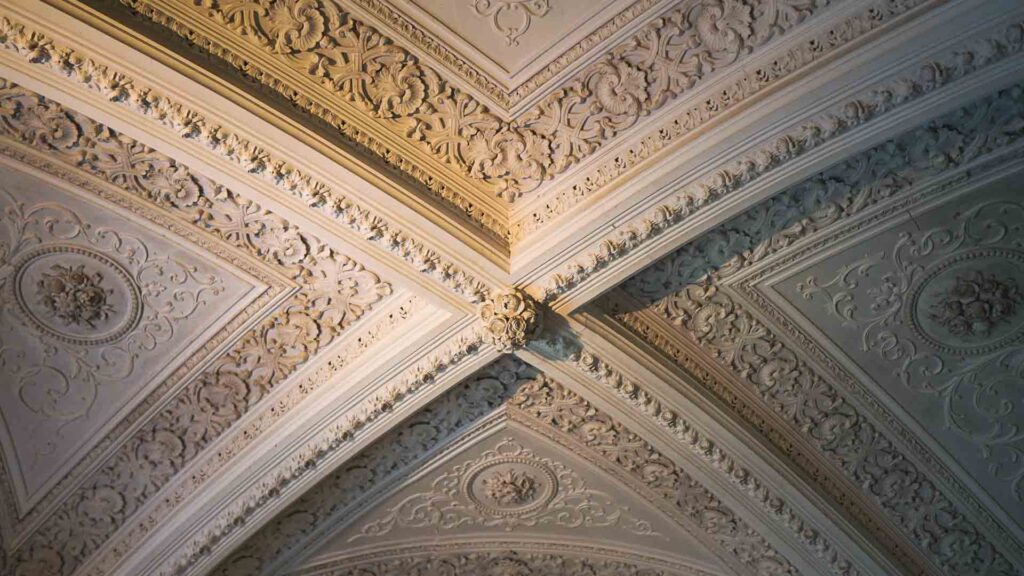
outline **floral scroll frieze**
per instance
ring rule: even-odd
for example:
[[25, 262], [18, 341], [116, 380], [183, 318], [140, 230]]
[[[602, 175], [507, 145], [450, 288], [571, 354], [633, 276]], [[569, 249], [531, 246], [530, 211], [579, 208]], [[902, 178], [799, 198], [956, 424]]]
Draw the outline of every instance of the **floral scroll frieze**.
[[[570, 82], [513, 121], [505, 121], [469, 94], [447, 82], [439, 73], [372, 27], [358, 20], [335, 0], [296, 0], [275, 4], [235, 0], [198, 4], [188, 18], [209, 20], [249, 42], [267, 58], [279, 59], [309, 75], [429, 154], [507, 200], [513, 200], [588, 157], [643, 116], [666, 105], [718, 69], [724, 68], [793, 28], [828, 5], [827, 1], [791, 0], [769, 3], [715, 0], [687, 4], [650, 24], [642, 33], [612, 50], [603, 60], [577, 74]], [[254, 72], [251, 58], [224, 48], [221, 38], [201, 36], [197, 29], [148, 0], [121, 0], [127, 4], [228, 59], [234, 65], [277, 88], [284, 88], [268, 71]], [[475, 0], [472, 6], [495, 19], [505, 37], [513, 43], [527, 28], [511, 16], [539, 17], [548, 0]], [[305, 97], [300, 105], [321, 115], [328, 110]]]
[[[165, 212], [179, 226], [209, 237], [281, 271], [299, 290], [251, 329], [169, 399], [164, 409], [143, 421], [105, 461], [99, 462], [36, 529], [10, 557], [16, 573], [69, 574], [78, 569], [106, 541], [221, 434], [391, 292], [390, 285], [352, 259], [270, 211], [164, 155], [73, 110], [7, 81], [0, 83], [0, 134], [7, 141], [46, 153], [46, 169], [60, 176], [83, 173]], [[125, 235], [91, 229], [107, 254], [123, 254], [125, 270], [138, 270], [134, 277], [142, 298], [175, 298], [176, 288], [160, 289], [153, 281], [159, 269], [145, 267], [145, 263], [160, 256], [137, 247], [133, 252]], [[148, 323], [145, 310], [137, 329], [118, 341], [122, 346], [135, 341], [158, 344], [161, 332], [140, 331]], [[0, 23], [0, 42], [24, 48], [29, 36], [3, 19]], [[190, 271], [177, 271], [168, 264], [162, 271], [180, 282], [189, 282]], [[110, 72], [75, 56], [75, 66], [91, 66], [98, 79]], [[155, 308], [157, 315], [183, 313], [187, 308]], [[36, 44], [37, 49], [56, 50], [50, 43]], [[184, 298], [173, 305], [184, 307], [191, 301]], [[117, 276], [110, 272], [103, 277], [108, 283]], [[67, 235], [68, 226], [55, 229]], [[162, 114], [173, 115], [165, 105]], [[71, 231], [79, 224], [71, 219]], [[18, 209], [4, 213], [19, 215]]]
[[[843, 380], [837, 385], [805, 360], [803, 354], [733, 297], [730, 284], [742, 272], [764, 265], [739, 283], [746, 296], [760, 303], [758, 290], [745, 287], [787, 260], [796, 244], [872, 208], [921, 194], [917, 186], [938, 174], [950, 173], [965, 165], [998, 165], [1003, 151], [1020, 144], [1024, 131], [1024, 89], [1014, 85], [842, 162], [776, 196], [705, 235], [626, 282], [626, 289], [735, 375], [737, 383], [758, 394], [766, 408], [808, 440], [898, 524], [905, 534], [939, 565], [951, 571], [966, 570], [1008, 575], [1019, 572], [1001, 548], [1015, 545], [1000, 525], [941, 467], [920, 468], [900, 445], [847, 398], [846, 394], [871, 402], [854, 382]], [[891, 352], [906, 360], [909, 350], [869, 336], [865, 345], [881, 354]], [[880, 304], [893, 292], [909, 291], [915, 284], [902, 285], [896, 273], [879, 287]], [[639, 316], [628, 312], [621, 318], [647, 340], [656, 340]], [[709, 389], [744, 411], [750, 409], [732, 393], [709, 378]], [[998, 244], [997, 236], [1019, 228], [996, 227], [988, 231], [969, 229], [970, 235]], [[884, 321], [905, 321], [884, 304], [870, 316], [883, 316], [875, 326], [885, 333]], [[759, 426], [768, 438], [779, 435], [776, 426], [763, 422]], [[681, 348], [670, 353], [682, 366], [689, 362]], [[948, 494], [928, 475], [943, 474]], [[844, 298], [834, 304], [838, 315], [847, 314]], [[962, 360], [970, 366], [988, 356], [967, 356]], [[936, 351], [923, 343], [914, 350], [930, 355]], [[1018, 429], [1000, 428], [997, 434], [1015, 436]], [[1002, 467], [996, 471], [1012, 481], [1014, 473]], [[922, 383], [935, 382], [925, 373], [914, 376]], [[1016, 47], [1020, 47], [1020, 26], [1014, 25]], [[957, 542], [957, 553], [939, 541]], [[914, 487], [909, 492], [893, 489], [896, 485]], [[925, 450], [921, 444], [909, 444], [915, 452]], [[894, 417], [884, 414], [878, 417], [894, 423]], [[1011, 346], [998, 354], [1020, 351]], [[993, 215], [979, 214], [982, 223]], [[931, 302], [920, 308], [931, 312]], [[999, 331], [1012, 329], [1007, 322]], [[944, 243], [958, 242], [951, 236]], [[861, 310], [871, 311], [869, 302]]]

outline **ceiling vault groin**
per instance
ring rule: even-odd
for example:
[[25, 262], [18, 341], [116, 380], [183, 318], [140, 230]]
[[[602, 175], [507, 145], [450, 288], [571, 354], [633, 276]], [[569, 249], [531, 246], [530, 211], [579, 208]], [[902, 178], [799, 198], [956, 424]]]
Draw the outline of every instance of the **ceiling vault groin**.
[[0, 0], [0, 573], [16, 576], [483, 575], [783, 576], [814, 575], [1010, 576], [1024, 572], [1024, 195], [1024, 8], [1012, 0], [464, 0]]

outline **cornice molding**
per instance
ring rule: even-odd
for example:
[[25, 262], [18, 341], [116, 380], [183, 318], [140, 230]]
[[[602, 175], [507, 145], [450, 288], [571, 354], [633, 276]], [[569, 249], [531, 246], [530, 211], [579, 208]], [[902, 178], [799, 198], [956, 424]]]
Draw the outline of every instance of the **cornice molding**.
[[487, 298], [488, 287], [441, 254], [389, 222], [385, 218], [303, 172], [300, 168], [273, 156], [263, 148], [239, 136], [228, 127], [209, 119], [201, 112], [187, 107], [132, 78], [72, 48], [58, 44], [41, 32], [31, 30], [7, 17], [0, 17], [0, 47], [17, 54], [31, 64], [39, 65], [147, 118], [171, 130], [180, 138], [196, 142], [244, 169], [248, 173], [261, 177], [281, 191], [300, 200], [310, 208], [326, 215], [412, 267], [418, 272], [426, 274], [452, 292], [474, 304]]
[[287, 418], [293, 418], [303, 402], [337, 380], [339, 374], [350, 370], [353, 365], [366, 361], [365, 357], [400, 328], [409, 328], [408, 323], [421, 319], [416, 311], [422, 307], [422, 303], [413, 295], [399, 305], [376, 312], [376, 320], [354, 333], [346, 336], [340, 346], [328, 351], [329, 357], [304, 370], [287, 384], [282, 393], [269, 395], [268, 399], [256, 410], [248, 414], [189, 465], [162, 490], [159, 498], [152, 498], [130, 522], [109, 540], [84, 564], [79, 573], [84, 576], [101, 576], [113, 573], [116, 567], [143, 544], [160, 524], [186, 505], [189, 500], [275, 426]]
[[338, 422], [321, 431], [301, 448], [291, 452], [287, 460], [264, 474], [259, 481], [233, 497], [231, 504], [218, 511], [216, 517], [206, 522], [201, 530], [195, 531], [184, 543], [177, 545], [171, 557], [163, 559], [154, 573], [162, 576], [192, 574], [212, 556], [223, 553], [224, 547], [238, 540], [237, 531], [250, 525], [256, 516], [265, 516], [272, 503], [286, 501], [298, 491], [297, 485], [309, 486], [307, 477], [324, 475], [321, 468], [361, 437], [363, 431], [417, 396], [420, 391], [437, 383], [445, 373], [470, 360], [481, 350], [482, 342], [475, 328], [471, 327], [453, 338], [405, 371], [399, 379], [361, 401]]
[[676, 411], [668, 407], [642, 384], [623, 374], [571, 336], [563, 336], [555, 340], [549, 340], [540, 344], [550, 353], [567, 360], [590, 380], [612, 391], [620, 398], [636, 408], [659, 426], [667, 430], [695, 455], [735, 486], [782, 527], [786, 529], [809, 551], [827, 565], [832, 573], [842, 576], [855, 576], [865, 574], [831, 542], [829, 538], [787, 503], [779, 494], [775, 493], [751, 470], [740, 464], [715, 441], [697, 429]]
[[[988, 570], [994, 574], [1011, 574], [1017, 570], [1006, 554], [1020, 547], [974, 498], [945, 473], [943, 480], [956, 495], [956, 504], [930, 477], [941, 470], [920, 470], [917, 458], [906, 457], [899, 446], [854, 404], [845, 400], [848, 391], [841, 391], [798, 356], [776, 332], [746, 310], [720, 285], [787, 246], [891, 198], [924, 194], [919, 187], [934, 184], [937, 174], [956, 174], [964, 166], [983, 174], [985, 165], [998, 166], [1014, 153], [1019, 158], [1021, 90], [1019, 84], [848, 160], [754, 209], [751, 218], [770, 212], [783, 231], [744, 250], [726, 262], [713, 262], [701, 254], [708, 244], [745, 234], [731, 229], [727, 225], [673, 255], [670, 259], [687, 258], [688, 268], [712, 270], [699, 278], [687, 278], [683, 269], [677, 272], [691, 284], [670, 296], [672, 313], [660, 303], [659, 316], [683, 314], [681, 327], [685, 337], [695, 341], [736, 375], [737, 384], [757, 394], [785, 422], [781, 426], [793, 426], [820, 449], [835, 467], [863, 489], [937, 565], [947, 570]], [[880, 488], [883, 480], [855, 456], [865, 445], [900, 465], [898, 473], [917, 488], [909, 496]], [[908, 508], [928, 509], [938, 532], [965, 538], [963, 551], [953, 555], [933, 537], [922, 537]], [[939, 152], [937, 134], [944, 129], [970, 140], [972, 147]], [[808, 215], [802, 212], [812, 188], [824, 194], [819, 209]], [[742, 349], [760, 351], [740, 360], [733, 341], [741, 331], [752, 343]], [[753, 364], [789, 367], [775, 379], [750, 368]], [[642, 319], [634, 312], [621, 317], [643, 338]], [[858, 393], [857, 405], [878, 403]], [[646, 281], [641, 277], [631, 281], [635, 289]], [[678, 355], [665, 351], [678, 362], [686, 362]], [[864, 171], [863, 166], [876, 166], [876, 171]], [[935, 463], [933, 455], [922, 460]], [[766, 438], [778, 437], [765, 430]]]
[[700, 180], [673, 193], [673, 199], [615, 227], [613, 231], [593, 241], [559, 271], [538, 282], [538, 299], [548, 304], [590, 281], [603, 270], [627, 259], [673, 229], [684, 226], [725, 198], [739, 193], [780, 168], [822, 148], [850, 132], [865, 126], [974, 74], [1018, 57], [1024, 47], [1021, 23], [999, 25], [998, 29], [947, 53], [943, 58], [930, 61], [896, 79], [867, 90], [860, 96], [832, 106], [828, 111], [787, 131]]
[[[407, 467], [421, 459], [423, 453], [432, 453], [474, 426], [487, 420], [515, 391], [526, 377], [521, 364], [505, 356], [478, 370], [467, 379], [455, 385], [429, 404], [412, 419], [387, 433], [340, 466], [328, 472], [317, 484], [306, 490], [282, 513], [286, 517], [297, 513], [310, 516], [309, 521], [295, 527], [277, 520], [264, 525], [239, 548], [212, 568], [212, 574], [250, 576], [280, 569], [280, 559], [293, 555], [314, 536], [340, 520], [340, 515], [361, 508], [366, 495], [408, 475]], [[450, 350], [453, 359], [446, 365], [444, 354], [436, 354], [406, 373], [405, 381], [420, 387], [444, 380], [443, 372], [457, 369], [456, 363], [472, 355], [467, 346], [479, 346], [479, 341], [470, 336], [466, 341], [456, 343]], [[200, 557], [218, 553], [221, 558], [226, 550], [214, 550], [193, 539], [200, 547], [177, 553], [172, 563], [162, 562], [163, 574], [195, 574], [201, 567], [195, 563]], [[317, 445], [341, 445], [334, 434], [319, 441]], [[407, 395], [388, 402], [384, 409], [392, 410]], [[421, 434], [416, 429], [423, 426], [431, 428], [432, 434]], [[306, 467], [306, 462], [296, 462], [295, 467], [300, 470]], [[351, 432], [347, 440], [356, 440], [355, 432]], [[245, 515], [255, 514], [256, 509], [247, 509]], [[205, 562], [203, 570], [210, 571], [210, 562]], [[358, 471], [354, 477], [347, 477], [351, 470]], [[287, 469], [282, 469], [282, 474], [294, 474]], [[334, 485], [346, 488], [339, 491]]]
[[633, 138], [604, 156], [600, 161], [587, 163], [571, 175], [571, 182], [552, 189], [535, 203], [541, 207], [512, 217], [509, 239], [513, 245], [526, 242], [534, 232], [561, 221], [559, 217], [575, 212], [572, 208], [584, 204], [639, 168], [645, 167], [677, 143], [703, 127], [728, 115], [736, 108], [770, 88], [774, 89], [819, 61], [836, 57], [845, 48], [857, 44], [871, 33], [920, 12], [935, 2], [927, 1], [887, 2], [854, 11], [834, 24], [817, 23], [812, 34], [799, 34], [794, 47], [788, 47], [788, 41], [771, 51], [760, 54], [753, 63], [735, 73], [696, 102], [684, 98], [677, 106], [670, 106], [657, 121], [644, 126], [645, 136]]
[[395, 10], [388, 3], [377, 0], [354, 0], [355, 4], [420, 51], [430, 56], [447, 69], [458, 75], [464, 82], [480, 92], [497, 106], [504, 115], [515, 115], [514, 108], [532, 96], [558, 75], [568, 69], [570, 65], [593, 50], [597, 46], [663, 2], [659, 0], [638, 0], [614, 16], [585, 38], [571, 47], [542, 69], [520, 84], [508, 90], [500, 86], [496, 80], [487, 73], [468, 62], [441, 42], [430, 33]]
[[398, 548], [364, 553], [336, 560], [320, 561], [291, 573], [295, 576], [391, 576], [405, 574], [411, 576], [433, 576], [440, 570], [457, 570], [444, 573], [449, 576], [481, 576], [485, 574], [541, 575], [636, 576], [717, 576], [709, 571], [644, 555], [606, 547], [564, 542], [518, 540], [507, 540], [409, 545]]
[[[124, 4], [223, 59], [356, 140], [387, 154], [389, 147], [375, 142], [369, 131], [387, 131], [386, 139], [397, 137], [418, 142], [417, 149], [482, 187], [481, 191], [511, 200], [534, 189], [605, 145], [606, 141], [634, 124], [639, 117], [661, 108], [720, 68], [737, 62], [803, 22], [829, 2], [796, 0], [783, 6], [759, 5], [757, 11], [738, 4], [721, 29], [715, 27], [727, 11], [721, 6], [708, 6], [688, 0], [567, 82], [558, 90], [512, 122], [506, 122], [379, 32], [359, 21], [332, 0], [324, 0], [300, 15], [249, 8], [225, 0], [204, 8], [178, 8], [159, 0], [121, 0]], [[294, 68], [277, 54], [319, 62], [317, 87], [341, 92], [354, 112], [341, 113], [307, 95], [301, 95], [274, 70]], [[386, 54], [399, 64], [382, 68], [375, 80], [369, 70], [352, 71], [326, 62], [364, 61], [345, 45], [358, 38], [368, 43], [366, 57], [372, 60]], [[868, 28], [925, 0], [884, 0], [872, 9], [873, 17], [864, 21]], [[316, 42], [290, 43], [288, 34], [307, 19], [320, 38]], [[212, 25], [231, 32], [221, 37], [206, 31]], [[337, 38], [324, 32], [328, 29], [351, 29]], [[651, 58], [647, 49], [666, 50], [670, 53]], [[247, 44], [260, 51], [243, 55], [238, 51]], [[302, 69], [295, 78], [309, 79], [308, 71]], [[353, 113], [371, 118], [358, 122]]]

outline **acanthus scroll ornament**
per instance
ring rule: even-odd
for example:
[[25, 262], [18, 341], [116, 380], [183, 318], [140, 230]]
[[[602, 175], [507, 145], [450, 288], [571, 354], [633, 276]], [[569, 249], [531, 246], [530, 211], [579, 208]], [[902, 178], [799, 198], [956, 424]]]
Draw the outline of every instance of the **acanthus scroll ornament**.
[[491, 300], [483, 303], [479, 309], [480, 318], [484, 324], [482, 336], [500, 352], [510, 352], [525, 345], [529, 338], [539, 332], [541, 316], [533, 299], [526, 293], [518, 289], [513, 289], [497, 293]]

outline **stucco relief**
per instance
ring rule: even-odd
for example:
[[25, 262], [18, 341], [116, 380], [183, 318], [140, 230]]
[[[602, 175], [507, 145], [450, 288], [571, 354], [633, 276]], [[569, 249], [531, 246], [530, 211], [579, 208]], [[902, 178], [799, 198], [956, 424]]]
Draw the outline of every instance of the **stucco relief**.
[[[848, 388], [840, 389], [805, 360], [802, 351], [779, 338], [778, 332], [737, 302], [727, 285], [737, 276], [828, 227], [906, 193], [921, 194], [914, 186], [972, 162], [982, 162], [1021, 142], [1023, 105], [1021, 87], [1011, 87], [837, 164], [708, 233], [625, 283], [629, 292], [649, 305], [649, 309], [672, 323], [760, 397], [773, 412], [811, 442], [900, 525], [907, 535], [941, 566], [951, 570], [986, 571], [993, 574], [1015, 574], [1016, 568], [981, 530], [976, 518], [986, 521], [985, 530], [1003, 539], [1001, 528], [980, 512], [976, 502], [956, 503], [945, 492], [844, 394], [859, 393]], [[651, 339], [641, 319], [627, 313], [620, 317], [640, 335]], [[768, 438], [778, 438], [771, 424], [759, 422]], [[745, 408], [734, 393], [725, 398]], [[958, 492], [959, 502], [970, 495]], [[673, 356], [683, 364], [682, 353]]]
[[508, 46], [518, 46], [520, 37], [527, 32], [534, 17], [539, 18], [547, 14], [550, 8], [549, 0], [470, 0], [473, 10], [477, 15], [488, 18], [493, 30], [503, 35]]
[[323, 531], [352, 519], [368, 499], [406, 479], [412, 466], [423, 453], [436, 449], [451, 441], [473, 424], [490, 414], [536, 374], [535, 370], [512, 357], [505, 356], [478, 371], [393, 430], [309, 490], [247, 541], [211, 572], [217, 576], [248, 576], [275, 573], [284, 558], [291, 557], [303, 548], [311, 545], [311, 538], [322, 537]]
[[[48, 190], [43, 181], [19, 180], [16, 172], [3, 168], [7, 183], [17, 180], [18, 189], [0, 189], [0, 315], [4, 316], [0, 337], [0, 371], [5, 379], [3, 416], [11, 436], [13, 454], [8, 455], [23, 502], [37, 491], [109, 414], [109, 406], [121, 407], [149, 383], [146, 379], [160, 368], [159, 356], [171, 361], [193, 334], [222, 322], [221, 315], [232, 306], [251, 299], [252, 280], [224, 271], [197, 254], [180, 250], [137, 226], [117, 226], [100, 219], [102, 212], [65, 193]], [[98, 400], [104, 405], [94, 410]]]
[[298, 571], [295, 575], [340, 576], [616, 576], [664, 576], [679, 575], [710, 576], [710, 572], [688, 567], [663, 567], [665, 563], [635, 555], [621, 553], [614, 550], [584, 546], [504, 545], [499, 547], [496, 543], [489, 546], [474, 545], [458, 546], [421, 546], [382, 558], [383, 554], [371, 554], [367, 557], [335, 562]]
[[960, 201], [946, 224], [923, 230], [905, 230], [887, 235], [896, 237], [891, 249], [870, 254], [832, 269], [818, 268], [795, 285], [802, 297], [817, 304], [845, 328], [858, 331], [861, 350], [872, 353], [902, 385], [919, 394], [936, 398], [941, 406], [941, 426], [973, 441], [988, 464], [988, 473], [1009, 484], [1016, 500], [1024, 501], [1024, 415], [1014, 400], [1024, 392], [1024, 356], [1019, 343], [1024, 334], [1024, 318], [1019, 311], [1024, 283], [1024, 233], [1019, 224], [1024, 218], [1024, 204], [1007, 199], [974, 201], [971, 208]]
[[[787, 32], [826, 7], [828, 1], [790, 0], [767, 3], [716, 0], [688, 3], [651, 23], [644, 31], [611, 51], [605, 58], [574, 76], [567, 84], [513, 121], [505, 121], [468, 93], [448, 83], [438, 72], [331, 0], [305, 0], [273, 5], [235, 0], [222, 0], [196, 6], [191, 17], [214, 22], [231, 34], [240, 36], [270, 57], [298, 68], [381, 122], [384, 127], [418, 143], [420, 149], [478, 182], [503, 199], [512, 201], [588, 157], [643, 116], [661, 108], [718, 69], [722, 69]], [[224, 47], [221, 39], [205, 36], [148, 0], [121, 0], [225, 58], [234, 65], [280, 89], [284, 86], [267, 70], [254, 69], [250, 59]], [[331, 115], [326, 108], [305, 97], [300, 105], [316, 113]]]
[[614, 495], [592, 489], [578, 473], [561, 462], [538, 456], [512, 438], [506, 438], [480, 456], [452, 467], [432, 482], [430, 491], [410, 495], [394, 506], [381, 519], [368, 522], [352, 540], [385, 535], [396, 527], [448, 530], [465, 526], [500, 527], [509, 531], [519, 528], [551, 525], [570, 529], [584, 527], [614, 527], [639, 536], [663, 536], [652, 528], [650, 523], [634, 516], [627, 507], [619, 505]]
[[[363, 314], [390, 293], [390, 285], [352, 259], [270, 211], [144, 145], [78, 113], [7, 81], [0, 84], [0, 133], [9, 140], [45, 152], [55, 165], [94, 176], [168, 212], [180, 226], [194, 227], [278, 269], [295, 283], [299, 290], [175, 394], [163, 409], [142, 422], [103, 462], [98, 464], [11, 557], [15, 575], [37, 573], [41, 562], [57, 565], [47, 573], [70, 574], [209, 444]], [[26, 40], [6, 34], [4, 42]], [[136, 252], [135, 257], [145, 262], [146, 253]], [[148, 280], [139, 283], [144, 294]]]
[[485, 340], [490, 343], [500, 352], [510, 352], [525, 345], [528, 339], [536, 334], [541, 328], [542, 311], [538, 309], [536, 302], [526, 293], [517, 289], [492, 294], [492, 298], [480, 305], [478, 311], [482, 326], [482, 334]]

